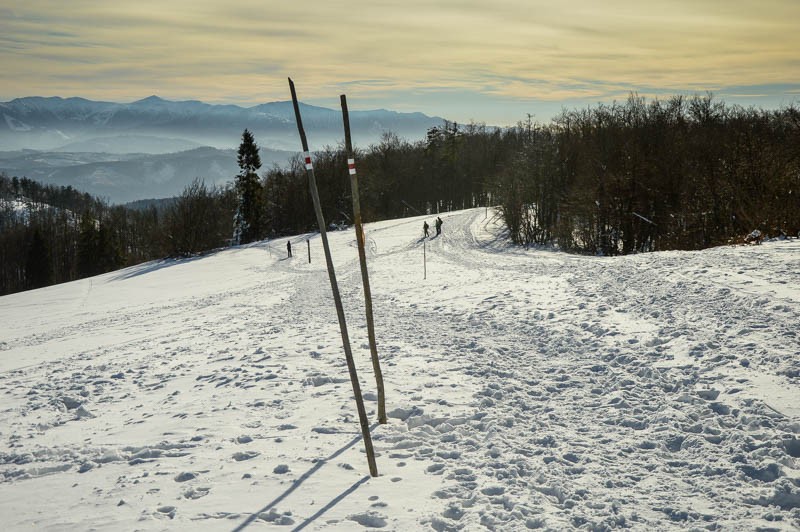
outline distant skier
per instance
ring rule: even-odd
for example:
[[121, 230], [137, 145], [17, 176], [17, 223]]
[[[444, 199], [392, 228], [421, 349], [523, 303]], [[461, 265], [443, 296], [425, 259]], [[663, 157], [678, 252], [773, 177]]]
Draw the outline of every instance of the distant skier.
[[287, 241], [287, 246], [288, 258], [292, 258], [292, 253], [291, 242], [289, 241]]
[[438, 237], [441, 233], [441, 229], [443, 222], [440, 217], [437, 217], [435, 224], [436, 226], [436, 234]]
[[424, 233], [424, 237], [428, 237], [429, 235], [429, 224], [425, 220], [423, 227]]
[[750, 243], [761, 244], [763, 239], [763, 235], [761, 231], [756, 229], [749, 234], [745, 237], [745, 243]]

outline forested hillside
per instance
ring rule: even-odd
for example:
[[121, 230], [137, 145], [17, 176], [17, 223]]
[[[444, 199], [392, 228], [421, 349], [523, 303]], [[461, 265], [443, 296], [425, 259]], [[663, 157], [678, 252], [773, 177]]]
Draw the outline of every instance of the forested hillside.
[[[231, 217], [235, 199], [230, 189], [209, 188], [201, 181], [196, 181], [177, 199], [153, 202], [149, 205], [109, 206], [107, 202], [67, 187], [44, 185], [25, 178], [10, 178], [0, 175], [0, 295], [95, 275], [153, 259], [202, 251], [226, 245], [230, 237]], [[191, 197], [191, 208], [187, 203]]]
[[[726, 105], [710, 96], [649, 101], [632, 95], [626, 102], [564, 112], [547, 125], [528, 119], [509, 129], [446, 122], [429, 130], [425, 139], [411, 142], [390, 134], [356, 153], [362, 209], [365, 222], [488, 205], [499, 205], [511, 239], [518, 244], [550, 245], [573, 252], [609, 255], [672, 249], [696, 249], [738, 241], [755, 229], [768, 236], [797, 235], [800, 228], [800, 110], [792, 106], [772, 111]], [[70, 188], [45, 186], [28, 179], [0, 177], [0, 294], [76, 279], [155, 258], [193, 254], [232, 244], [235, 222], [248, 228], [234, 240], [241, 243], [313, 230], [316, 225], [303, 164], [298, 156], [286, 167], [274, 166], [258, 175], [259, 165], [242, 169], [234, 184], [216, 188], [196, 179], [174, 202], [142, 208], [113, 206]], [[325, 219], [330, 223], [349, 223], [353, 214], [345, 152], [338, 145], [314, 153], [314, 163]], [[249, 149], [259, 150], [251, 136]]]
[[[794, 107], [771, 111], [725, 105], [710, 96], [649, 101], [632, 95], [625, 103], [564, 112], [549, 124], [538, 124], [529, 119], [508, 130], [450, 123], [430, 130], [425, 141], [411, 143], [390, 135], [359, 154], [358, 162], [363, 210], [368, 221], [493, 204], [501, 207], [512, 241], [521, 244], [554, 245], [564, 250], [608, 255], [671, 249], [696, 249], [738, 241], [755, 229], [768, 236], [797, 235], [800, 228], [800, 111]], [[313, 215], [305, 195], [305, 171], [299, 161], [289, 170], [274, 169], [266, 174], [266, 205], [271, 231], [299, 230], [312, 224]], [[330, 149], [317, 153], [315, 169], [326, 181], [320, 186], [328, 220], [347, 219], [350, 186], [342, 150]]]
[[518, 150], [498, 181], [502, 206], [513, 240], [523, 243], [556, 243], [563, 249], [612, 254], [671, 249], [697, 249], [734, 241], [756, 228], [766, 235], [797, 234], [800, 227], [800, 111], [794, 107], [771, 111], [730, 107], [709, 97], [681, 98], [649, 102], [633, 96], [625, 103], [577, 111], [566, 111], [547, 127], [524, 127], [516, 131]]

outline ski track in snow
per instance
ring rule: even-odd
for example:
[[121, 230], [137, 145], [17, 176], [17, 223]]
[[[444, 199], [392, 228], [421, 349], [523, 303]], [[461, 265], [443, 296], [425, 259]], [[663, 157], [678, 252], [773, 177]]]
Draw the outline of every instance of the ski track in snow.
[[[422, 280], [422, 217], [367, 225], [368, 258], [390, 423], [371, 426], [380, 476], [370, 479], [319, 238], [311, 235], [312, 264], [306, 262], [305, 235], [294, 238], [295, 259], [284, 259], [285, 240], [222, 251], [198, 260], [152, 263], [65, 285], [0, 298], [0, 509], [4, 529], [241, 529], [352, 530], [367, 528], [414, 530], [636, 529], [641, 530], [793, 530], [800, 526], [800, 338], [800, 243], [796, 240], [692, 252], [668, 252], [613, 258], [573, 256], [548, 250], [510, 247], [493, 217], [479, 209], [443, 214], [443, 235], [426, 240], [427, 280]], [[377, 405], [364, 320], [360, 274], [352, 231], [329, 233], [362, 388], [372, 423]]]

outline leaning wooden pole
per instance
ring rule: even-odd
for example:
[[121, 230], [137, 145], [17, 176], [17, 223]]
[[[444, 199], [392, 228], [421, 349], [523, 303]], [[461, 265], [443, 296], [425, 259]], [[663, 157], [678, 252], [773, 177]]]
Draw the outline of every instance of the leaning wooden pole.
[[387, 423], [383, 377], [377, 350], [374, 326], [372, 299], [365, 253], [365, 236], [361, 220], [358, 179], [355, 167], [354, 153], [352, 147], [348, 108], [345, 95], [340, 96], [343, 117], [345, 136], [345, 146], [347, 155], [351, 186], [355, 229], [364, 290], [366, 318], [372, 363], [377, 386], [378, 398], [378, 419], [380, 424]]
[[378, 473], [375, 458], [368, 421], [358, 378], [351, 350], [345, 317], [337, 282], [326, 231], [326, 227], [322, 211], [311, 158], [306, 137], [302, 123], [299, 106], [293, 81], [289, 77], [289, 82], [299, 135], [301, 139], [308, 179], [322, 241], [331, 286], [337, 313], [347, 364], [354, 393], [371, 476], [375, 477]]

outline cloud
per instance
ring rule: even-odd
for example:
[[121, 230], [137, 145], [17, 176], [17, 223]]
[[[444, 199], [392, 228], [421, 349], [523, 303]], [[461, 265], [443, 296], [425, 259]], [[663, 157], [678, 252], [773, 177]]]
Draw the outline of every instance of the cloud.
[[758, 4], [745, 0], [676, 0], [658, 3], [627, 0], [546, 2], [542, 0], [404, 0], [279, 2], [259, 0], [194, 0], [97, 2], [93, 0], [28, 0], [0, 10], [0, 57], [5, 79], [0, 98], [42, 93], [132, 100], [154, 92], [166, 97], [254, 103], [287, 98], [286, 76], [296, 79], [302, 99], [338, 98], [337, 89], [375, 101], [385, 96], [384, 107], [399, 107], [404, 93], [433, 89], [480, 94], [496, 99], [557, 102], [605, 97], [642, 87], [679, 91], [691, 88], [781, 84], [800, 80], [800, 32], [796, 32], [800, 3], [795, 0], [764, 0]]

